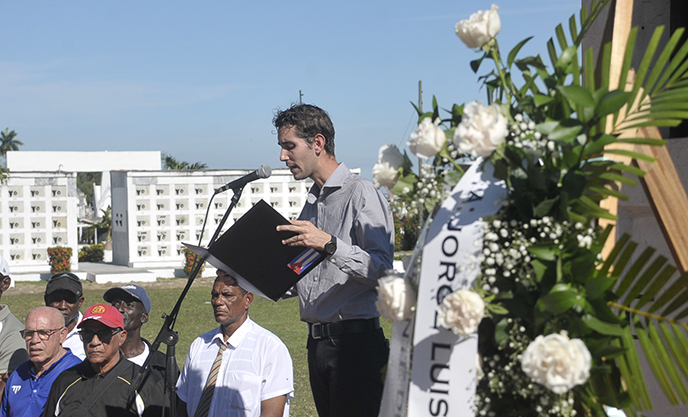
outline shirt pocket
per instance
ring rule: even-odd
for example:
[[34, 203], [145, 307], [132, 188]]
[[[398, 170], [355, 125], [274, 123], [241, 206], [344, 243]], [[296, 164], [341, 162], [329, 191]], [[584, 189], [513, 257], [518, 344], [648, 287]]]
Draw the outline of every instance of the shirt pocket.
[[236, 410], [245, 410], [248, 412], [253, 412], [260, 409], [260, 404], [262, 380], [260, 376], [251, 374], [235, 372], [230, 376], [230, 385], [233, 389], [229, 392], [229, 407]]

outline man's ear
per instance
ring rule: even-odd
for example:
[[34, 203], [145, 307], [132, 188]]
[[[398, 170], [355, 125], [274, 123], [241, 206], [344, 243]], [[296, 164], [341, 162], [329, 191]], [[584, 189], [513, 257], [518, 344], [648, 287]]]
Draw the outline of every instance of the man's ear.
[[66, 339], [68, 335], [69, 331], [68, 333], [67, 327], [62, 327], [60, 330], [60, 344], [62, 345]]
[[254, 297], [253, 294], [249, 292], [249, 293], [246, 294], [244, 301], [245, 306], [245, 310], [248, 310], [249, 308], [252, 303]]
[[121, 347], [125, 341], [127, 337], [127, 331], [123, 329], [122, 329], [120, 333], [120, 336], [119, 347]]
[[84, 296], [80, 297], [78, 301], [78, 305], [77, 309], [80, 310], [82, 305], [84, 301], [84, 297], [82, 297]]
[[325, 137], [321, 134], [319, 133], [314, 136], [312, 140], [312, 144], [311, 145], [317, 155], [318, 155], [324, 151], [326, 141]]
[[141, 316], [141, 323], [144, 324], [148, 322], [149, 318], [148, 314], [144, 312]]

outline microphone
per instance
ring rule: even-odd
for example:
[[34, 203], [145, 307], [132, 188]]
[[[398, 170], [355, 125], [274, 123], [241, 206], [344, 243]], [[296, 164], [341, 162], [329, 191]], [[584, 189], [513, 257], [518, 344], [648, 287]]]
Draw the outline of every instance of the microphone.
[[251, 182], [259, 179], [266, 178], [270, 177], [272, 172], [271, 168], [267, 165], [261, 165], [258, 169], [246, 175], [228, 183], [225, 185], [215, 190], [215, 194], [221, 193], [227, 190], [231, 189], [233, 190], [244, 187], [247, 184]]

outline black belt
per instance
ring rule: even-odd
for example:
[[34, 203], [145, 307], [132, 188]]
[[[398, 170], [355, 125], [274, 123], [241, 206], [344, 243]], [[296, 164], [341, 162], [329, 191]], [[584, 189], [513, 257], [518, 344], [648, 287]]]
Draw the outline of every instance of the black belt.
[[379, 318], [374, 318], [372, 319], [358, 319], [327, 323], [308, 323], [309, 334], [312, 338], [317, 340], [320, 339], [340, 336], [349, 333], [358, 333], [375, 330], [381, 327], [380, 324]]

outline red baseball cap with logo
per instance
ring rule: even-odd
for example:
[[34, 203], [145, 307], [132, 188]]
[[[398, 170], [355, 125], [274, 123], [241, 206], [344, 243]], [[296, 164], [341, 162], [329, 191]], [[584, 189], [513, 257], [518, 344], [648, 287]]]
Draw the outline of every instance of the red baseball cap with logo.
[[121, 313], [114, 306], [103, 304], [97, 304], [87, 308], [84, 313], [82, 321], [79, 323], [78, 328], [81, 328], [87, 320], [95, 320], [111, 328], [124, 328], [123, 317]]

